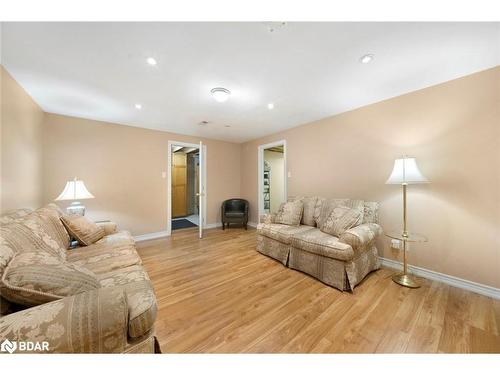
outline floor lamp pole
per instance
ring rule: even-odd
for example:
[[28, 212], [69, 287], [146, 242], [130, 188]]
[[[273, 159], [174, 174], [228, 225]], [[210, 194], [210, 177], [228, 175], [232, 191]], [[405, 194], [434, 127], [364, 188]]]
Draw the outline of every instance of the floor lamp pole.
[[419, 286], [417, 282], [408, 274], [407, 257], [407, 243], [409, 235], [407, 229], [407, 184], [403, 182], [402, 186], [403, 190], [403, 232], [401, 238], [403, 245], [403, 272], [396, 275], [392, 277], [393, 281], [401, 285], [411, 288], [418, 288]]
[[407, 226], [407, 184], [402, 184], [403, 194], [403, 245], [403, 249], [404, 265], [403, 274], [406, 275], [407, 273], [407, 262], [406, 249], [407, 245], [406, 238], [408, 237]]

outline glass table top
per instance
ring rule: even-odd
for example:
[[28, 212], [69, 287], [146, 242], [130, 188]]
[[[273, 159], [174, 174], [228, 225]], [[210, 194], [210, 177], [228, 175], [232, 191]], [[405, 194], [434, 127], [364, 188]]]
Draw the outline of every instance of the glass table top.
[[428, 241], [427, 237], [424, 236], [420, 234], [414, 233], [408, 233], [407, 237], [403, 237], [403, 231], [401, 230], [397, 231], [393, 230], [394, 231], [389, 231], [385, 234], [387, 237], [399, 240], [405, 240], [408, 242], [426, 242]]

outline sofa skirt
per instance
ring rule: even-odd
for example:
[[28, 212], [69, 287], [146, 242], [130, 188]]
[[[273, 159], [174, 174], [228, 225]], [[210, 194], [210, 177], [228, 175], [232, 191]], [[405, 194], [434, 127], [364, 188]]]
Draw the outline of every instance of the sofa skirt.
[[257, 242], [256, 247], [257, 251], [263, 254], [279, 261], [284, 265], [287, 266], [291, 246], [259, 234], [257, 234]]
[[341, 290], [353, 290], [356, 285], [360, 283], [367, 274], [380, 268], [380, 262], [378, 256], [378, 252], [375, 246], [361, 253], [357, 258], [347, 262], [311, 253], [298, 248], [292, 247], [290, 251], [288, 267], [303, 272], [312, 276], [326, 284]]

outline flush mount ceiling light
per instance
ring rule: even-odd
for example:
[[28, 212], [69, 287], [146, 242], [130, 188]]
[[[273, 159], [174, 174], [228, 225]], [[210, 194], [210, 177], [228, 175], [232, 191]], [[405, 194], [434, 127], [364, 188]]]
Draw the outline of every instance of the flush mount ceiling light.
[[374, 59], [374, 55], [372, 54], [368, 54], [364, 55], [359, 59], [360, 63], [364, 64], [368, 64], [369, 63]]
[[269, 103], [267, 106], [268, 109], [270, 110], [274, 109], [274, 103]]
[[146, 58], [148, 59], [146, 60], [149, 65], [153, 66], [157, 65], [157, 61], [152, 57], [148, 57], [150, 58]]
[[224, 102], [228, 100], [230, 95], [230, 91], [224, 88], [218, 87], [219, 88], [214, 88], [210, 91], [213, 98], [218, 102]]
[[282, 30], [287, 24], [286, 22], [264, 22], [264, 24], [269, 32], [272, 33]]
[[138, 110], [141, 110], [142, 109], [142, 105], [140, 104], [135, 104], [135, 108]]

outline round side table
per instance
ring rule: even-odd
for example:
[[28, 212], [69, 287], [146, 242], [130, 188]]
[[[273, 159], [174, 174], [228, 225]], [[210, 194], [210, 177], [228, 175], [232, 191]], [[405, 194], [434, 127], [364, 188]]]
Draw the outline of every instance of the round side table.
[[427, 242], [428, 240], [426, 237], [420, 234], [412, 233], [403, 233], [403, 231], [390, 231], [384, 235], [390, 238], [402, 241], [403, 245], [403, 255], [404, 259], [403, 266], [403, 272], [395, 275], [392, 278], [393, 281], [400, 285], [411, 288], [417, 288], [421, 286], [417, 282], [412, 276], [408, 274], [407, 269], [408, 267], [406, 250], [408, 242]]

